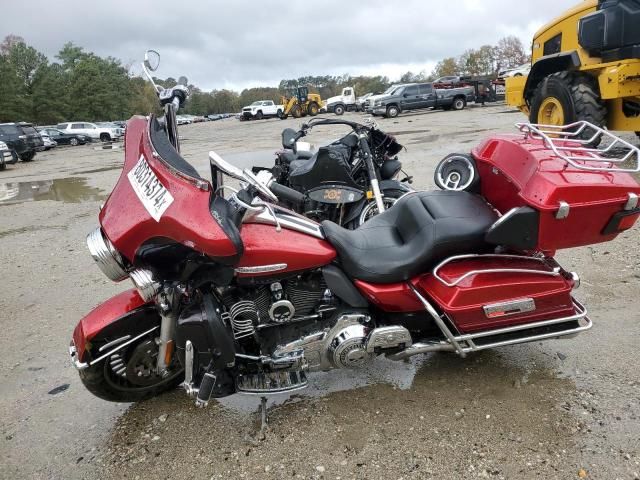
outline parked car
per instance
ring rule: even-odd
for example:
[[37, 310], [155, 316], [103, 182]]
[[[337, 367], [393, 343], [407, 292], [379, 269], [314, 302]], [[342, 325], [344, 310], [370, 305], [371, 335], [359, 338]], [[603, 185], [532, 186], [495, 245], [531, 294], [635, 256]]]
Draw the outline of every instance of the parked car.
[[33, 160], [38, 149], [44, 146], [44, 142], [32, 124], [21, 122], [19, 123], [8, 123], [0, 124], [0, 141], [4, 142], [11, 150], [15, 151], [18, 157], [23, 161], [27, 162]]
[[468, 102], [475, 100], [475, 92], [473, 86], [442, 89], [435, 89], [432, 83], [417, 83], [415, 84], [407, 84], [395, 90], [390, 94], [376, 99], [373, 108], [373, 114], [393, 118], [397, 117], [401, 112], [418, 109], [433, 108], [441, 108], [447, 110], [463, 110]]
[[357, 111], [364, 111], [365, 109], [365, 104], [367, 99], [373, 95], [374, 94], [370, 92], [356, 98], [356, 107]]
[[526, 63], [513, 68], [507, 69], [499, 71], [498, 78], [516, 77], [528, 75], [531, 69], [531, 63]]
[[11, 163], [15, 163], [14, 158], [12, 152], [9, 148], [6, 143], [0, 141], [0, 171], [5, 169], [7, 164]]
[[47, 135], [59, 145], [70, 145], [72, 146], [83, 145], [91, 142], [91, 138], [87, 135], [71, 133], [67, 133], [60, 130], [54, 127], [41, 127], [37, 129], [43, 134], [43, 133]]
[[42, 148], [41, 146], [38, 151], [47, 151], [57, 146], [57, 142], [53, 140], [49, 137], [49, 135], [44, 132], [40, 131], [38, 131], [42, 139], [44, 144]]
[[65, 133], [86, 135], [90, 137], [94, 140], [107, 141], [118, 140], [122, 135], [122, 130], [114, 125], [106, 124], [109, 126], [98, 126], [97, 124], [86, 122], [65, 122], [57, 125], [57, 128]]
[[372, 113], [374, 104], [376, 100], [385, 96], [393, 94], [396, 90], [402, 88], [405, 84], [394, 84], [389, 87], [386, 91], [381, 94], [377, 94], [369, 96], [365, 101], [364, 106], [364, 110], [368, 113]]
[[269, 117], [280, 117], [284, 111], [284, 107], [281, 105], [277, 105], [271, 100], [263, 100], [254, 102], [250, 105], [242, 109], [242, 115], [241, 119], [247, 120], [252, 119], [256, 119], [258, 120]]

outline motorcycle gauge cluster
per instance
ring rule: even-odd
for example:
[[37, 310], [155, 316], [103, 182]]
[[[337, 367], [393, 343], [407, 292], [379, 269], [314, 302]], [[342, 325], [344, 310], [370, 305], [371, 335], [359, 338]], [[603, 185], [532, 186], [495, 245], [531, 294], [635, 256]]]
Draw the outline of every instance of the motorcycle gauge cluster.
[[473, 157], [467, 154], [450, 154], [440, 161], [436, 168], [434, 175], [435, 183], [441, 190], [478, 192], [479, 186], [479, 178]]

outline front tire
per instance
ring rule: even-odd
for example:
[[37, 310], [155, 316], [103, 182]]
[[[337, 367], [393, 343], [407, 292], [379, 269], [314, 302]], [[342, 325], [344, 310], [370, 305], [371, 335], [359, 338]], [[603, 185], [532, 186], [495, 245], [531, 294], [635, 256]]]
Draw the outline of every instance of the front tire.
[[334, 114], [340, 116], [344, 114], [344, 108], [342, 105], [338, 105], [334, 107]]
[[100, 134], [100, 139], [102, 142], [106, 142], [111, 141], [111, 136], [107, 133], [104, 133]]
[[[157, 377], [157, 383], [152, 379], [146, 383], [137, 379], [135, 383], [115, 371], [119, 368], [125, 368], [131, 372], [138, 365], [130, 365], [131, 355], [141, 348], [155, 348], [157, 353], [157, 346], [153, 340], [143, 340], [116, 353], [98, 363], [79, 371], [80, 378], [85, 387], [94, 395], [106, 401], [119, 402], [136, 402], [148, 399], [175, 388], [183, 381], [183, 368], [177, 367], [165, 378]], [[119, 358], [123, 359], [122, 363], [118, 363]], [[129, 359], [126, 365], [123, 360]], [[118, 358], [114, 359], [117, 354]]]
[[[364, 205], [362, 210], [357, 218], [349, 224], [347, 228], [356, 229], [366, 222], [368, 220], [379, 214], [375, 198]], [[400, 190], [390, 189], [382, 192], [383, 194], [383, 202], [386, 210], [390, 208], [397, 202], [397, 200], [408, 192]]]
[[300, 118], [302, 115], [302, 110], [300, 106], [298, 105], [294, 105], [291, 109], [291, 115], [295, 118]]
[[36, 154], [35, 150], [30, 152], [24, 153], [18, 157], [24, 162], [29, 162], [33, 160]]
[[75, 146], [79, 145], [79, 143], [78, 139], [74, 138], [71, 138], [69, 142], [71, 146]]
[[255, 116], [255, 117], [257, 120], [261, 120], [265, 117], [264, 116], [262, 111], [258, 111]]
[[395, 118], [399, 115], [400, 111], [398, 107], [395, 105], [391, 105], [387, 107], [386, 112], [386, 116], [389, 118]]

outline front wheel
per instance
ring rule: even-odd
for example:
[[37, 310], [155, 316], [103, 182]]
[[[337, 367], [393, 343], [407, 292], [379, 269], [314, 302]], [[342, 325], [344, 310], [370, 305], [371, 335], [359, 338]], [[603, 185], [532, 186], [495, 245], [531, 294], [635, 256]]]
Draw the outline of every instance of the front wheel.
[[147, 338], [114, 353], [107, 358], [79, 372], [81, 381], [88, 390], [96, 396], [104, 400], [116, 402], [136, 402], [151, 398], [174, 388], [180, 384], [184, 377], [183, 370], [175, 356], [167, 377], [161, 377], [155, 373], [155, 369], [158, 352], [158, 345], [151, 339]]
[[102, 133], [101, 135], [100, 133], [100, 140], [103, 142], [107, 142], [111, 140], [111, 139], [110, 135], [106, 133]]
[[386, 112], [386, 116], [390, 118], [396, 118], [399, 114], [400, 112], [398, 107], [394, 105], [390, 105], [392, 106], [387, 107]]
[[34, 151], [30, 151], [32, 152], [23, 153], [19, 158], [24, 162], [29, 162], [33, 160], [35, 156], [36, 152]]
[[74, 138], [71, 138], [70, 140], [70, 144], [71, 146], [75, 146], [79, 145], [79, 143], [78, 139]]
[[334, 114], [340, 116], [344, 114], [344, 108], [342, 105], [338, 105], [334, 107]]
[[[355, 229], [359, 227], [368, 220], [378, 215], [378, 208], [375, 199], [373, 199], [364, 206], [358, 218], [351, 222], [348, 228]], [[397, 201], [401, 197], [408, 192], [398, 190], [387, 190], [383, 192], [383, 202], [385, 209], [391, 208]]]
[[256, 115], [255, 116], [256, 119], [258, 120], [262, 120], [264, 116], [262, 111], [258, 111]]

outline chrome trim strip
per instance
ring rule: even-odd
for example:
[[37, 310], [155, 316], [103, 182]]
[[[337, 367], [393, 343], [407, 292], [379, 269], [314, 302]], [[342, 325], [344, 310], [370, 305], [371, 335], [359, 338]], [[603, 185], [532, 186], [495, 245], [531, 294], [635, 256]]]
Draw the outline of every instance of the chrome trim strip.
[[637, 194], [633, 193], [628, 193], [628, 198], [626, 203], [624, 207], [625, 212], [626, 211], [635, 209], [638, 205], [639, 200], [639, 196]]
[[528, 273], [552, 276], [561, 276], [559, 268], [552, 271], [545, 271], [530, 269], [503, 268], [499, 269], [495, 269], [473, 270], [466, 273], [454, 281], [450, 283], [446, 281], [438, 275], [438, 271], [445, 265], [453, 261], [457, 260], [473, 258], [507, 258], [515, 259], [537, 261], [546, 265], [545, 259], [541, 258], [516, 255], [498, 254], [469, 254], [465, 255], [460, 255], [449, 257], [435, 267], [432, 272], [433, 276], [444, 285], [448, 287], [452, 287], [457, 285], [462, 281], [470, 276], [485, 273]]
[[276, 264], [261, 265], [255, 266], [251, 266], [239, 267], [235, 268], [235, 272], [241, 274], [263, 273], [274, 272], [285, 270], [289, 265], [285, 263], [278, 263]]
[[116, 345], [119, 343], [127, 340], [130, 339], [131, 335], [126, 335], [124, 336], [107, 343], [99, 348], [98, 351], [101, 352], [114, 345]]

